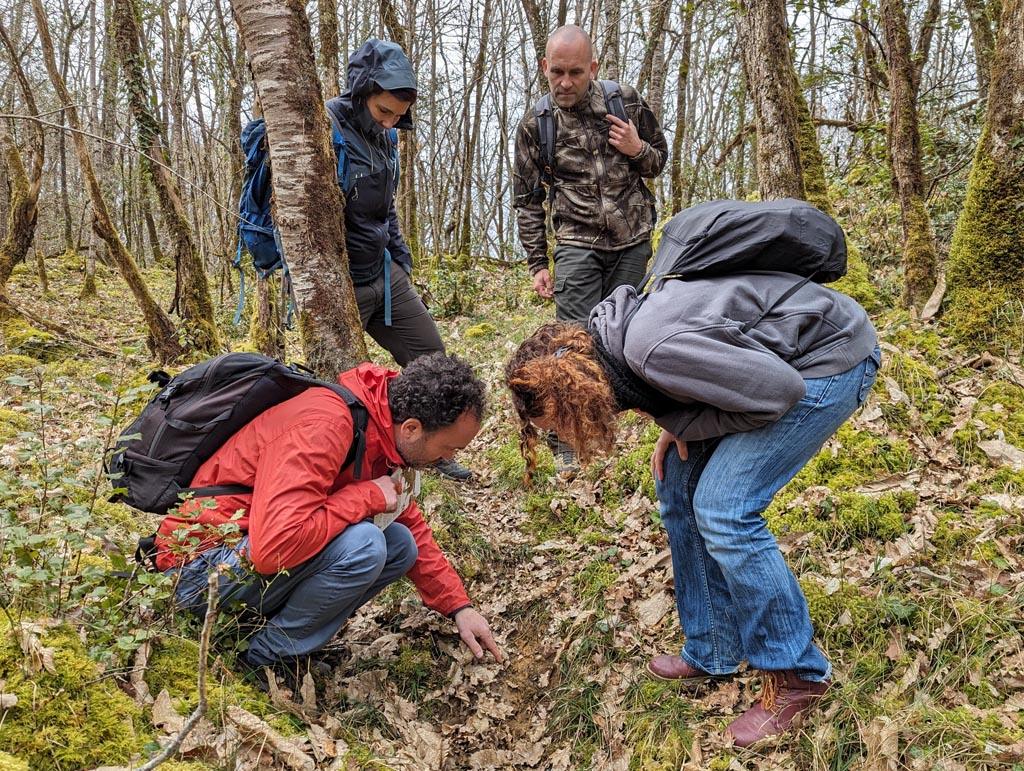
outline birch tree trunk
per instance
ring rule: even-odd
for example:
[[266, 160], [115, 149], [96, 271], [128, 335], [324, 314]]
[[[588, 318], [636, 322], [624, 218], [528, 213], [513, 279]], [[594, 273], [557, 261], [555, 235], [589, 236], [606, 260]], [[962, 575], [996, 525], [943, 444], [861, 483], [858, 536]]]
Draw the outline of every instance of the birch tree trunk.
[[125, 248], [113, 224], [101, 191], [81, 129], [77, 108], [56, 65], [53, 46], [42, 0], [32, 0], [33, 12], [35, 16], [46, 68], [57, 95], [64, 108], [68, 124], [71, 130], [81, 171], [93, 208], [93, 227], [99, 237], [106, 243], [110, 257], [126, 282], [142, 312], [148, 332], [147, 344], [151, 352], [163, 363], [173, 362], [183, 354], [184, 350], [178, 341], [173, 323], [152, 296], [131, 256]]
[[169, 232], [176, 271], [180, 312], [195, 350], [210, 355], [216, 354], [220, 348], [210, 292], [203, 264], [193, 238], [192, 231], [179, 189], [169, 169], [170, 158], [166, 152], [160, 126], [150, 107], [149, 98], [150, 89], [146, 80], [138, 13], [133, 0], [114, 0], [111, 29], [123, 70], [130, 107], [136, 123], [143, 170], [150, 179], [156, 191], [164, 222]]
[[329, 139], [330, 128], [317, 77], [309, 23], [302, 0], [231, 0], [253, 75], [256, 91], [266, 119], [269, 158], [273, 171], [274, 213], [294, 287], [301, 339], [308, 365], [322, 377], [333, 379], [337, 374], [367, 359], [360, 320], [349, 273], [345, 248], [343, 199], [335, 179], [335, 161]]
[[757, 170], [759, 190], [762, 200], [790, 197], [804, 200], [805, 195], [798, 141], [799, 128], [794, 90], [794, 72], [790, 51], [784, 0], [740, 0], [737, 16], [737, 29], [747, 86], [754, 106], [757, 143]]
[[[996, 41], [985, 122], [972, 167], [965, 203], [953, 236], [947, 276], [950, 289], [950, 305], [947, 319], [956, 337], [966, 340], [1006, 343], [1020, 340], [1020, 303], [1024, 288], [1024, 145], [1021, 141], [1021, 120], [1024, 115], [1024, 0], [1005, 0]], [[1016, 313], [1005, 312], [1016, 307]]]
[[936, 252], [934, 235], [925, 203], [925, 188], [921, 157], [916, 94], [921, 70], [913, 63], [907, 17], [901, 0], [881, 0], [879, 11], [887, 50], [888, 74], [890, 96], [887, 147], [895, 191], [900, 205], [903, 240], [904, 291], [903, 300], [904, 307], [920, 309], [931, 295], [936, 283]]

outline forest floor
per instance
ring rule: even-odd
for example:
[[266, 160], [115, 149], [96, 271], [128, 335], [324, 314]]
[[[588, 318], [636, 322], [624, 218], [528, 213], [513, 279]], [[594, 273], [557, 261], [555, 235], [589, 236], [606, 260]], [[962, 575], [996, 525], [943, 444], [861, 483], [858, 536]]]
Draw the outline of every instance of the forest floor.
[[[394, 586], [352, 618], [326, 652], [331, 671], [315, 675], [299, 693], [257, 694], [231, 668], [243, 639], [227, 620], [219, 621], [207, 662], [209, 709], [166, 769], [326, 769], [692, 771], [699, 769], [1024, 770], [1024, 376], [1018, 356], [958, 351], [944, 341], [939, 324], [914, 322], [895, 310], [876, 312], [886, 362], [870, 401], [779, 496], [765, 516], [806, 593], [820, 644], [834, 663], [836, 687], [817, 714], [773, 750], [751, 753], [732, 748], [722, 738], [723, 727], [756, 700], [759, 680], [754, 670], [692, 693], [644, 676], [648, 658], [681, 648], [667, 540], [659, 521], [647, 462], [656, 432], [633, 416], [623, 419], [618, 450], [568, 483], [557, 480], [546, 452], [537, 486], [525, 490], [510, 403], [499, 381], [503, 363], [517, 344], [554, 312], [534, 299], [523, 268], [479, 264], [460, 286], [471, 310], [438, 321], [449, 349], [472, 362], [493, 392], [482, 432], [458, 459], [475, 470], [476, 479], [462, 485], [425, 474], [420, 504], [478, 608], [490, 621], [506, 661], [473, 661], [448, 620], [424, 608], [407, 581]], [[0, 645], [0, 769], [7, 753], [35, 771], [138, 768], [170, 741], [197, 704], [198, 627], [168, 616], [157, 585], [124, 586], [113, 603], [110, 585], [87, 570], [131, 560], [135, 537], [152, 529], [155, 519], [106, 502], [99, 460], [112, 435], [142, 404], [129, 399], [154, 364], [139, 352], [144, 332], [124, 284], [101, 268], [98, 297], [82, 300], [79, 262], [66, 257], [49, 265], [47, 291], [31, 268], [20, 265], [8, 288], [15, 303], [67, 329], [53, 336], [7, 321], [0, 356], [0, 554], [7, 633]], [[223, 297], [222, 328], [233, 349], [244, 345], [244, 332], [230, 326], [235, 298]], [[97, 683], [107, 698], [128, 700], [116, 720], [98, 707]], [[46, 724], [49, 705], [61, 708], [75, 737]], [[438, 310], [450, 303], [438, 276], [429, 285]], [[147, 279], [166, 288], [168, 272], [150, 268]], [[389, 365], [387, 355], [374, 347], [372, 359]], [[130, 736], [113, 740], [127, 723]]]

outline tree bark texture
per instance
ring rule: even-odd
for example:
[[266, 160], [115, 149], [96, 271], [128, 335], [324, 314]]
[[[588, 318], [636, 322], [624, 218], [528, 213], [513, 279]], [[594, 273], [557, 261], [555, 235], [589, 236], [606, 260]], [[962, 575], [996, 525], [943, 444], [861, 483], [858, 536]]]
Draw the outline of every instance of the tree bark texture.
[[791, 58], [784, 0], [741, 0], [738, 12], [738, 35], [747, 86], [754, 106], [757, 143], [757, 163], [759, 190], [763, 201], [788, 197], [804, 199], [805, 195], [798, 141], [799, 129], [794, 91], [794, 71]]
[[340, 95], [339, 47], [337, 6], [333, 0], [318, 0], [317, 5], [319, 18], [318, 33], [321, 73], [324, 99], [328, 100]]
[[881, 0], [879, 10], [887, 51], [889, 89], [890, 93], [887, 147], [895, 191], [900, 205], [903, 239], [904, 292], [903, 301], [905, 307], [920, 309], [931, 295], [936, 283], [936, 252], [934, 235], [925, 203], [925, 190], [921, 156], [916, 93], [919, 70], [912, 60], [907, 17], [901, 0]]
[[265, 116], [270, 163], [273, 170], [274, 213], [294, 287], [302, 343], [308, 365], [322, 377], [330, 379], [367, 358], [361, 324], [349, 273], [345, 249], [343, 200], [338, 187], [328, 119], [317, 79], [309, 22], [301, 0], [231, 0], [253, 75], [257, 94]]
[[12, 313], [10, 302], [7, 296], [6, 287], [15, 266], [24, 259], [33, 241], [38, 212], [36, 204], [39, 187], [36, 183], [34, 192], [18, 149], [13, 140], [4, 129], [0, 128], [0, 150], [7, 172], [7, 178], [10, 185], [10, 208], [8, 212], [6, 235], [0, 243], [0, 319]]
[[[38, 198], [42, 183], [44, 166], [45, 140], [42, 125], [33, 119], [29, 125], [32, 160], [30, 172], [26, 170], [20, 151], [13, 139], [0, 127], [0, 157], [5, 168], [9, 187], [6, 210], [8, 214], [0, 244], [0, 315], [4, 314], [3, 306], [9, 306], [6, 296], [6, 286], [15, 266], [24, 259], [33, 241], [38, 214]], [[6, 28], [0, 22], [0, 36], [23, 94], [28, 111], [37, 118], [39, 114], [31, 87]]]
[[978, 84], [978, 91], [980, 99], [985, 99], [988, 95], [995, 43], [992, 20], [989, 14], [987, 5], [984, 0], [964, 0], [964, 4], [970, 23]]
[[694, 5], [690, 3], [684, 10], [680, 49], [680, 57], [677, 75], [676, 119], [669, 162], [671, 186], [671, 215], [681, 211], [689, 202], [689, 196], [684, 197], [684, 185], [682, 160], [684, 144], [684, 137], [691, 137], [692, 127], [688, 125], [687, 118], [689, 110], [688, 98], [693, 42]]
[[214, 310], [204, 266], [194, 241], [189, 220], [179, 189], [169, 167], [170, 160], [158, 121], [150, 106], [150, 89], [146, 78], [145, 59], [141, 44], [142, 35], [135, 0], [115, 0], [113, 4], [112, 33], [124, 73], [129, 105], [136, 123], [143, 170], [152, 182], [166, 227], [169, 231], [179, 290], [181, 316], [187, 327], [191, 343], [195, 350], [210, 355], [216, 354], [220, 347], [216, 327]]
[[46, 69], [60, 101], [64, 106], [66, 118], [73, 137], [80, 168], [93, 208], [93, 230], [106, 243], [110, 257], [126, 282], [142, 312], [148, 332], [147, 343], [151, 352], [162, 363], [172, 362], [184, 353], [171, 320], [154, 299], [143, 279], [132, 257], [125, 248], [113, 223], [101, 191], [81, 129], [77, 109], [57, 68], [45, 10], [41, 0], [31, 0], [35, 16]]
[[1015, 336], [1019, 342], [1020, 317], [1001, 312], [1007, 307], [1018, 307], [1024, 288], [1024, 150], [1022, 119], [1024, 112], [1024, 0], [1005, 0], [995, 45], [985, 123], [972, 166], [965, 203], [953, 236], [947, 275], [950, 289], [950, 308], [947, 315], [958, 337], [963, 339], [990, 340], [1001, 335]]

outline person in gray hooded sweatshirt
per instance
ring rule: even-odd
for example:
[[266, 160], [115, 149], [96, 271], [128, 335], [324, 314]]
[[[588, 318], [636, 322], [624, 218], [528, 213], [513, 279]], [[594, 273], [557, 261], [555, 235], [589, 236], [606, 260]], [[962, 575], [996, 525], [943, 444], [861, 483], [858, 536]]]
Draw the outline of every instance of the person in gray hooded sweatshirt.
[[[583, 461], [614, 446], [616, 413], [631, 409], [652, 418], [662, 429], [651, 459], [661, 514], [671, 548], [678, 614], [687, 641], [679, 655], [657, 655], [646, 665], [652, 676], [689, 685], [734, 674], [743, 659], [762, 672], [762, 698], [726, 729], [737, 746], [747, 747], [773, 739], [809, 713], [831, 685], [831, 665], [815, 644], [806, 601], [762, 515], [776, 493], [791, 480], [867, 397], [881, 362], [876, 333], [863, 309], [852, 298], [811, 282], [774, 306], [796, 280], [791, 274], [762, 272], [692, 280], [670, 280], [640, 302], [634, 288], [623, 285], [593, 309], [588, 326], [560, 322], [544, 325], [522, 344], [506, 365], [505, 376], [520, 423], [520, 442], [530, 476], [536, 464], [537, 429], [552, 430], [575, 447]], [[748, 331], [743, 326], [768, 309], [768, 313]]]
[[[347, 69], [347, 91], [326, 103], [329, 114], [342, 133], [348, 160], [348, 184], [345, 209], [346, 242], [353, 284], [363, 329], [403, 367], [418, 356], [446, 350], [435, 322], [411, 282], [412, 256], [402, 236], [394, 203], [397, 159], [389, 134], [390, 129], [410, 130], [413, 126], [409, 110], [417, 97], [417, 81], [410, 62], [400, 45], [370, 38], [350, 56]], [[455, 479], [469, 479], [470, 470], [450, 459], [435, 466], [442, 475]]]

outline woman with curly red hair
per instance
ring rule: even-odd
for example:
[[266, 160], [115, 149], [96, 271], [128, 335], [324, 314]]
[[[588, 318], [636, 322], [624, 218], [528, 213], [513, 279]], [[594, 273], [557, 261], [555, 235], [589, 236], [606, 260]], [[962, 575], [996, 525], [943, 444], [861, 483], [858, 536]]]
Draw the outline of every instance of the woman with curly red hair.
[[690, 685], [734, 674], [743, 659], [763, 673], [762, 699], [727, 727], [735, 745], [747, 747], [776, 737], [812, 710], [831, 685], [832, 666], [815, 644], [806, 601], [762, 515], [776, 493], [791, 480], [867, 397], [880, 363], [876, 333], [863, 309], [852, 298], [811, 282], [791, 293], [796, 277], [786, 273], [754, 272], [713, 278], [667, 281], [657, 290], [639, 298], [633, 287], [621, 287], [593, 310], [588, 327], [571, 323], [546, 324], [525, 341], [506, 365], [505, 377], [520, 423], [520, 442], [530, 477], [535, 472], [537, 429], [552, 430], [575, 447], [582, 461], [613, 448], [617, 413], [630, 409], [652, 418], [662, 428], [651, 461], [661, 513], [671, 548], [678, 614], [687, 640], [680, 654], [655, 656], [646, 667], [653, 676]]

